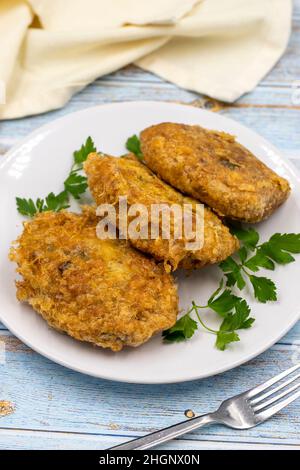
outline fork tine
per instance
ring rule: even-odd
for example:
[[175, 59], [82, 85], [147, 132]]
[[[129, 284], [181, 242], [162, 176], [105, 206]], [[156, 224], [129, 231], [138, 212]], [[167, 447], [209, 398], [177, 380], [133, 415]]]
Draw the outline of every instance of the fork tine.
[[298, 375], [292, 377], [292, 378], [287, 380], [281, 384], [277, 387], [270, 390], [263, 394], [260, 394], [254, 398], [250, 400], [251, 405], [253, 406], [269, 397], [271, 395], [273, 395], [285, 387], [299, 378], [300, 378], [300, 374], [296, 374]]
[[254, 411], [256, 412], [267, 407], [272, 404], [278, 401], [282, 398], [288, 395], [292, 392], [300, 387], [300, 383], [298, 383], [294, 385], [285, 390], [281, 393], [274, 396], [268, 400], [261, 403], [253, 407]]
[[278, 382], [285, 377], [289, 375], [300, 368], [300, 363], [297, 365], [292, 367], [269, 380], [262, 384], [257, 386], [245, 393], [246, 398], [250, 398], [254, 397]]
[[260, 423], [266, 420], [271, 417], [278, 412], [300, 397], [300, 390], [281, 401], [269, 408], [256, 414], [256, 417]]

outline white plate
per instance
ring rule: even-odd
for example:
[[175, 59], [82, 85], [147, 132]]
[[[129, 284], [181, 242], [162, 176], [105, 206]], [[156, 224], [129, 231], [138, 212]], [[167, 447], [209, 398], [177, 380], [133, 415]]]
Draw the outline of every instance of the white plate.
[[[201, 329], [191, 340], [184, 343], [165, 345], [159, 335], [141, 347], [134, 349], [127, 348], [118, 354], [78, 342], [49, 328], [44, 320], [28, 306], [17, 302], [15, 295], [15, 266], [7, 260], [7, 255], [11, 241], [15, 239], [22, 229], [22, 217], [16, 212], [15, 197], [37, 197], [61, 190], [63, 181], [70, 169], [73, 151], [79, 147], [88, 135], [92, 135], [98, 150], [117, 155], [124, 153], [124, 143], [129, 136], [152, 124], [168, 121], [202, 125], [208, 128], [223, 130], [236, 135], [239, 141], [273, 169], [290, 181], [293, 190], [288, 202], [267, 221], [257, 226], [263, 241], [275, 232], [300, 232], [299, 204], [300, 178], [293, 166], [285, 160], [273, 146], [251, 130], [221, 115], [183, 105], [155, 102], [130, 102], [98, 106], [68, 115], [44, 126], [33, 133], [16, 146], [3, 158], [0, 168], [0, 195], [2, 219], [0, 241], [0, 317], [4, 324], [19, 338], [33, 349], [56, 362], [72, 369], [101, 378], [138, 383], [165, 383], [186, 381], [210, 376], [233, 368], [260, 354], [281, 338], [299, 320], [299, 293], [300, 259], [286, 267], [278, 267], [274, 273], [269, 274], [279, 287], [279, 299], [276, 303], [260, 304], [252, 300], [252, 313], [257, 319], [252, 329], [241, 332], [241, 343], [235, 343], [225, 352], [218, 351], [214, 346], [215, 337]], [[216, 286], [220, 275], [218, 268], [212, 267], [196, 272], [191, 276], [179, 275], [180, 306], [184, 310], [189, 306], [192, 300], [204, 304]], [[219, 321], [213, 313], [206, 313], [206, 319], [212, 326]]]

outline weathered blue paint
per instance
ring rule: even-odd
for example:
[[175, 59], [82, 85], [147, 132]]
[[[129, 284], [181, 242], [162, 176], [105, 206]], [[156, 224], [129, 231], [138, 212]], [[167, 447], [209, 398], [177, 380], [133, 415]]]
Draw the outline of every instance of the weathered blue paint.
[[[99, 447], [101, 444], [103, 435], [107, 435], [126, 438], [144, 434], [160, 427], [172, 424], [184, 419], [184, 410], [191, 408], [198, 414], [205, 413], [217, 407], [223, 399], [244, 390], [290, 366], [293, 360], [300, 353], [290, 344], [276, 345], [269, 351], [247, 364], [227, 373], [204, 380], [195, 382], [157, 386], [123, 384], [87, 377], [59, 366], [35, 353], [4, 330], [0, 335], [0, 339], [6, 346], [5, 364], [0, 365], [1, 387], [1, 399], [8, 401], [16, 408], [14, 412], [1, 418], [1, 428], [8, 430], [21, 429], [35, 431], [57, 431], [66, 433], [99, 434]], [[188, 439], [272, 443], [300, 445], [299, 425], [300, 401], [293, 403], [289, 408], [258, 428], [247, 431], [234, 431], [217, 425], [194, 432]]]

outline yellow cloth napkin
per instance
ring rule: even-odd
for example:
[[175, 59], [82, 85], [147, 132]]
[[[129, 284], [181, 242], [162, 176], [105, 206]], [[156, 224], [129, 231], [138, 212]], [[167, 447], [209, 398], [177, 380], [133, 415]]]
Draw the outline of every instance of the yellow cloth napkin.
[[181, 86], [229, 102], [233, 101], [252, 89], [273, 66], [285, 50], [290, 35], [292, 0], [37, 0], [0, 0], [0, 119], [9, 119], [43, 112], [61, 107], [77, 92], [98, 77], [132, 62]]

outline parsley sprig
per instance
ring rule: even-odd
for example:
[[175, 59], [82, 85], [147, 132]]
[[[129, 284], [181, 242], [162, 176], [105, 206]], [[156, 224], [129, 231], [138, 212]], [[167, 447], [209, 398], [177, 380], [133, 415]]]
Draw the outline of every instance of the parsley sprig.
[[75, 150], [73, 153], [73, 157], [74, 161], [70, 173], [64, 182], [64, 190], [56, 195], [52, 192], [47, 195], [44, 199], [38, 198], [34, 202], [30, 197], [29, 199], [17, 197], [16, 199], [17, 209], [20, 214], [31, 217], [40, 212], [51, 211], [58, 211], [70, 207], [69, 202], [69, 196], [71, 195], [76, 199], [80, 199], [80, 197], [86, 190], [88, 186], [86, 177], [80, 174], [80, 172], [83, 168], [83, 163], [91, 152], [96, 152], [97, 150], [91, 137], [89, 136], [79, 150]]
[[[248, 278], [252, 286], [255, 298], [260, 302], [264, 303], [277, 300], [277, 287], [270, 278], [254, 275], [262, 268], [273, 271], [277, 264], [284, 265], [296, 261], [292, 254], [300, 253], [300, 234], [291, 233], [287, 234], [275, 233], [267, 242], [259, 243], [260, 238], [258, 233], [254, 228], [230, 227], [241, 243], [241, 247], [237, 254], [228, 258], [219, 265], [223, 273], [223, 277], [218, 288], [211, 296], [206, 305], [201, 306], [193, 302], [191, 307], [184, 316], [180, 318], [172, 328], [163, 332], [164, 339], [169, 342], [180, 342], [191, 338], [198, 329], [199, 324], [205, 329], [216, 336], [216, 347], [220, 350], [225, 350], [230, 343], [240, 341], [238, 330], [249, 329], [256, 320], [250, 316], [250, 308], [246, 300], [233, 294], [232, 289], [235, 287], [242, 291], [246, 287]], [[214, 330], [206, 325], [200, 315], [201, 309], [209, 309], [215, 312], [223, 319], [218, 330]]]
[[248, 229], [232, 227], [231, 230], [243, 244], [242, 248], [238, 252], [238, 258], [231, 256], [221, 263], [220, 267], [227, 279], [227, 287], [237, 286], [238, 290], [244, 290], [247, 278], [252, 285], [255, 298], [260, 302], [264, 303], [277, 300], [277, 290], [276, 286], [272, 280], [266, 277], [254, 275], [262, 268], [273, 271], [277, 264], [284, 265], [296, 261], [292, 254], [300, 253], [300, 234], [292, 234], [294, 233], [284, 234], [276, 233], [266, 242], [259, 244], [259, 233], [252, 228]]
[[137, 135], [133, 135], [127, 139], [126, 145], [126, 149], [131, 152], [135, 154], [140, 161], [143, 161], [143, 155], [141, 150], [141, 146], [139, 137]]
[[[164, 339], [169, 342], [180, 342], [192, 337], [198, 328], [198, 323], [205, 329], [216, 336], [216, 347], [223, 352], [230, 343], [240, 341], [240, 338], [237, 332], [238, 330], [247, 329], [251, 327], [255, 320], [250, 317], [250, 308], [245, 299], [243, 299], [235, 295], [227, 288], [223, 289], [223, 278], [218, 288], [209, 299], [206, 305], [198, 305], [192, 301], [192, 306], [184, 316], [180, 318], [172, 328], [163, 332]], [[201, 309], [211, 309], [222, 318], [222, 322], [218, 330], [212, 329], [205, 324], [200, 314]], [[194, 314], [194, 318], [190, 315]]]
[[38, 198], [35, 202], [30, 198], [28, 199], [16, 197], [17, 207], [18, 211], [23, 215], [33, 217], [37, 213], [51, 210], [58, 211], [69, 207], [68, 203], [68, 199], [66, 191], [63, 191], [57, 195], [52, 192], [44, 199]]

